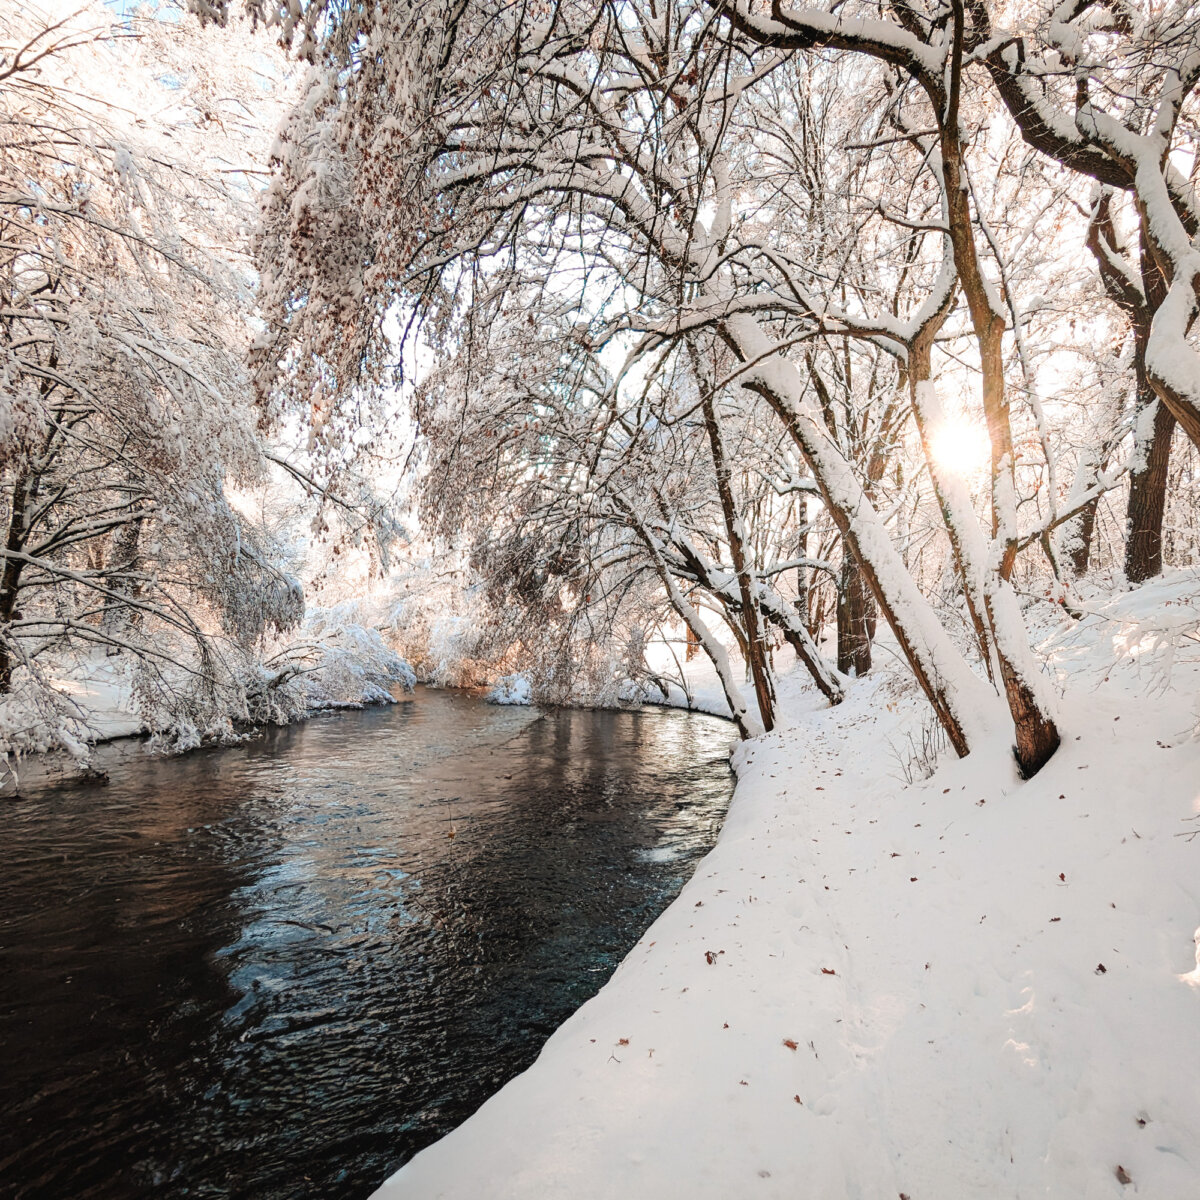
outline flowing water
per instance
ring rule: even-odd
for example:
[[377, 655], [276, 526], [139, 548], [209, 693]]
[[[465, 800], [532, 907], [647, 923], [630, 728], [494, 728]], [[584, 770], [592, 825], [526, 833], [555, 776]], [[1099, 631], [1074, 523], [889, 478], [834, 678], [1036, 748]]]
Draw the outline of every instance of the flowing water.
[[467, 694], [423, 690], [388, 709], [334, 715], [266, 734], [239, 747], [157, 760], [129, 741], [100, 751], [108, 787], [28, 785], [22, 797], [0, 801], [0, 1197], [27, 1200], [163, 1197], [360, 1200], [412, 1154], [454, 1126], [534, 1058], [552, 1029], [596, 991], [712, 845], [731, 792], [728, 724], [683, 712], [564, 712], [539, 718], [528, 709], [497, 708]]

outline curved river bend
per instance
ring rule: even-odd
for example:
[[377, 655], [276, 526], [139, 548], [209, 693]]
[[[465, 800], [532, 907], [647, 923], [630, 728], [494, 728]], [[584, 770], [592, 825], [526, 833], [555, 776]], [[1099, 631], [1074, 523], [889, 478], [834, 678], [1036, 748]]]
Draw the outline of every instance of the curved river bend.
[[112, 781], [107, 788], [33, 786], [24, 797], [1, 801], [0, 950], [0, 1196], [6, 1200], [167, 1197], [360, 1200], [416, 1151], [457, 1124], [534, 1057], [553, 1028], [597, 990], [713, 844], [731, 792], [728, 724], [680, 712], [562, 712], [539, 719], [531, 710], [492, 707], [468, 694], [422, 690], [392, 708], [331, 716], [266, 734], [240, 747], [166, 760], [147, 757], [135, 743], [106, 746], [99, 756]]

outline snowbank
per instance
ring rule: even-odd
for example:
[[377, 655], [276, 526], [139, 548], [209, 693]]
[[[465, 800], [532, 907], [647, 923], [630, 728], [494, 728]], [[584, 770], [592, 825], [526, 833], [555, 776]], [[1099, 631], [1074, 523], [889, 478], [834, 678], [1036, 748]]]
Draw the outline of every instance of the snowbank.
[[137, 684], [138, 664], [131, 655], [82, 654], [62, 656], [36, 676], [20, 669], [12, 693], [0, 699], [0, 761], [12, 774], [15, 761], [30, 754], [62, 750], [81, 764], [87, 762], [88, 745], [151, 732], [158, 740], [157, 746], [179, 753], [217, 738], [236, 737], [237, 724], [286, 723], [326, 710], [393, 703], [395, 689], [411, 692], [417, 680], [411, 666], [385, 643], [378, 630], [353, 622], [353, 605], [342, 609], [312, 610], [296, 635], [285, 642], [264, 662], [245, 653], [226, 664], [229, 676], [205, 715], [212, 725], [199, 727], [189, 719], [188, 698], [194, 690], [195, 671], [156, 663], [151, 676], [162, 686], [147, 710], [145, 693]]
[[[675, 683], [667, 683], [668, 693], [665, 698], [657, 688], [643, 687], [637, 690], [636, 700], [640, 703], [653, 706], [671, 707], [709, 714], [732, 720], [731, 711], [715, 671], [707, 659], [698, 660], [696, 668], [689, 668], [687, 673], [688, 687], [687, 691]], [[746, 700], [752, 714], [758, 715], [757, 701], [751, 694]]]
[[1053, 673], [1066, 684], [1063, 749], [1031, 783], [1018, 781], [1007, 745], [992, 744], [920, 781], [908, 748], [920, 744], [921, 705], [897, 676], [860, 680], [839, 709], [817, 708], [809, 694], [784, 684], [781, 728], [737, 751], [738, 788], [718, 845], [604, 988], [551, 1038], [539, 1059], [454, 1132], [416, 1157], [375, 1194], [383, 1200], [514, 1198], [775, 1198], [957, 1200], [1030, 1196], [1175, 1200], [1200, 1194], [1200, 980], [1194, 938], [1200, 918], [1200, 826], [1200, 747], [1195, 736], [1200, 614], [1195, 573], [1116, 599], [1079, 625], [1062, 621], [1049, 644]]
[[532, 704], [532, 688], [529, 676], [521, 673], [501, 677], [488, 692], [487, 701], [492, 704], [499, 705], [527, 706]]
[[71, 675], [64, 674], [54, 682], [77, 706], [89, 732], [96, 741], [105, 741], [121, 737], [136, 735], [142, 732], [142, 723], [135, 711], [127, 661], [122, 656], [97, 656], [86, 659]]

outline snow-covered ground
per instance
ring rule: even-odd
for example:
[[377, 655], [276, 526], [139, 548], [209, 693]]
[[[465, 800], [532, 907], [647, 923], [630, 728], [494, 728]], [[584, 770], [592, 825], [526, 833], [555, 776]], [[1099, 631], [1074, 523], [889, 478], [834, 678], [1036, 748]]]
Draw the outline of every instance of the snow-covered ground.
[[963, 761], [945, 753], [934, 776], [910, 783], [912, 747], [921, 745], [921, 707], [902, 678], [885, 670], [856, 683], [840, 708], [823, 708], [794, 675], [781, 686], [781, 726], [735, 753], [739, 784], [718, 845], [604, 988], [552, 1037], [538, 1060], [449, 1136], [417, 1156], [375, 1195], [386, 1200], [530, 1198], [915, 1200], [1021, 1197], [1183, 1199], [1200, 1195], [1200, 984], [1194, 939], [1200, 920], [1200, 817], [1200, 745], [1196, 737], [1200, 665], [1200, 581], [1194, 571], [1098, 605], [1096, 616], [1047, 628], [1050, 667], [1064, 691], [1064, 746], [1034, 781], [1019, 782], [1006, 744], [981, 747]]

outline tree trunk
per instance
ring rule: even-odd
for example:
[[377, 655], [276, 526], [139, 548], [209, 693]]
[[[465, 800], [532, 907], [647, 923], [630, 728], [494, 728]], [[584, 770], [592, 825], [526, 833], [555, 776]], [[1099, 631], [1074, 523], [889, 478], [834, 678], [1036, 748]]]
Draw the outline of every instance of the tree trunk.
[[776, 411], [811, 470], [845, 546], [858, 561], [882, 614], [957, 754], [969, 754], [971, 733], [983, 731], [991, 704], [991, 689], [974, 675], [954, 647], [892, 545], [890, 537], [845, 458], [804, 396], [804, 388], [795, 365], [780, 355], [772, 355], [772, 343], [756, 320], [740, 314], [727, 319], [720, 328], [723, 337], [743, 363], [749, 363], [741, 385], [761, 395]]
[[1127, 514], [1127, 534], [1125, 558], [1125, 575], [1130, 582], [1139, 583], [1159, 575], [1162, 570], [1162, 534], [1171, 443], [1176, 421], [1173, 413], [1150, 391], [1148, 404], [1138, 416], [1138, 428], [1148, 424], [1150, 430], [1149, 445], [1139, 445], [1136, 432], [1134, 452], [1138, 466], [1130, 475], [1130, 491]]
[[870, 670], [872, 663], [871, 647], [872, 635], [870, 626], [874, 618], [875, 606], [861, 568], [852, 555], [845, 552], [838, 584], [837, 621], [838, 670], [845, 674], [860, 677]]
[[10, 693], [15, 663], [8, 628], [16, 613], [22, 571], [25, 563], [13, 556], [14, 552], [23, 551], [28, 537], [27, 507], [30, 499], [28, 478], [20, 473], [13, 483], [9, 524], [6, 540], [6, 553], [0, 579], [0, 695]]
[[1000, 303], [982, 269], [978, 255], [964, 167], [958, 112], [964, 41], [965, 16], [961, 0], [952, 0], [954, 36], [946, 113], [940, 124], [941, 171], [953, 258], [964, 294], [980, 356], [983, 407], [991, 445], [992, 553], [984, 577], [984, 598], [988, 628], [1014, 727], [1016, 758], [1023, 778], [1033, 777], [1057, 750], [1061, 739], [1024, 631], [1024, 624], [1010, 580], [1019, 544], [1016, 517], [1015, 459], [1008, 398], [1004, 378], [1003, 340], [1006, 323]]
[[[795, 608], [801, 623], [807, 625], [809, 618], [808, 587], [808, 569], [802, 565], [796, 569], [796, 582], [797, 594], [795, 602]], [[803, 560], [808, 557], [808, 549], [809, 535], [806, 498], [802, 496], [798, 500], [797, 515], [799, 530], [797, 545], [797, 558]]]
[[[131, 507], [135, 515], [116, 530], [113, 536], [105, 574], [107, 586], [116, 594], [136, 600], [141, 592], [141, 584], [129, 577], [141, 567], [140, 543], [144, 519], [142, 503], [133, 500]], [[127, 628], [138, 628], [141, 624], [141, 609], [128, 605], [123, 605], [115, 598], [109, 598], [104, 611], [103, 626], [106, 633], [115, 634]], [[118, 652], [115, 648], [110, 648], [109, 654]]]
[[731, 475], [711, 388], [705, 388], [703, 410], [713, 461], [716, 480], [732, 562], [738, 583], [741, 600], [741, 619], [745, 634], [745, 651], [764, 730], [769, 733], [773, 728], [774, 691], [767, 655], [764, 624], [761, 618], [755, 583], [751, 577], [746, 559], [741, 520], [736, 510], [731, 481]]
[[1097, 495], [1079, 514], [1070, 525], [1070, 531], [1067, 539], [1073, 574], [1076, 578], [1082, 577], [1088, 570], [1091, 549], [1093, 541], [1096, 517], [1099, 500]]
[[717, 673], [734, 721], [743, 740], [753, 738], [764, 731], [751, 713], [734, 677], [726, 650], [710, 631], [697, 610], [682, 594], [672, 574], [663, 559], [659, 544], [643, 523], [627, 505], [622, 505], [629, 520], [630, 526], [645, 546], [669, 600], [675, 611], [705, 650]]
[[1139, 583], [1159, 575], [1162, 570], [1162, 532], [1172, 437], [1177, 421], [1170, 408], [1157, 397], [1147, 375], [1146, 352], [1154, 312], [1165, 297], [1167, 284], [1149, 252], [1146, 233], [1142, 232], [1141, 273], [1146, 303], [1133, 311], [1136, 387], [1133, 462], [1130, 473], [1130, 487], [1126, 525], [1125, 574], [1130, 583]]

